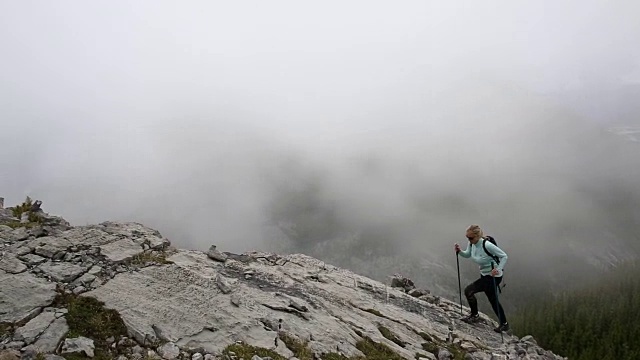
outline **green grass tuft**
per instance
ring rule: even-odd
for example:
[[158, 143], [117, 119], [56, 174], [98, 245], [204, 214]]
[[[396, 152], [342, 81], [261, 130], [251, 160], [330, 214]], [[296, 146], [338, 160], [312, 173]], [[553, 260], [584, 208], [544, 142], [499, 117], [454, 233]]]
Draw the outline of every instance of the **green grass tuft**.
[[405, 343], [399, 339], [396, 335], [387, 328], [381, 325], [377, 327], [379, 328], [378, 329], [383, 336], [389, 340], [404, 348], [407, 344]]
[[[117, 358], [118, 353], [114, 349], [110, 348], [111, 343], [106, 342], [108, 338], [112, 337], [117, 340], [123, 336], [127, 336], [127, 329], [117, 311], [105, 308], [103, 302], [91, 297], [81, 296], [59, 292], [54, 301], [54, 305], [60, 307], [65, 306], [68, 310], [66, 317], [67, 323], [69, 327], [66, 337], [71, 338], [81, 336], [94, 340], [95, 350], [94, 360], [103, 360]], [[78, 354], [66, 354], [64, 357], [68, 360], [73, 360], [86, 359], [85, 356]]]
[[164, 252], [156, 252], [146, 251], [136, 255], [130, 260], [129, 259], [129, 264], [136, 265], [144, 265], [148, 263], [155, 262], [161, 264], [173, 264], [172, 261], [167, 260], [167, 254]]
[[267, 349], [253, 346], [242, 343], [240, 344], [233, 344], [226, 347], [223, 351], [223, 355], [228, 356], [232, 355], [229, 353], [233, 352], [237, 358], [241, 358], [247, 360], [251, 359], [255, 355], [256, 355], [262, 358], [266, 357], [270, 357], [274, 360], [287, 360], [286, 358], [280, 355], [274, 351]]
[[321, 355], [320, 357], [324, 360], [353, 360], [343, 355], [336, 353], [332, 353], [334, 352], [330, 353], [326, 353]]
[[298, 359], [303, 360], [314, 360], [313, 352], [307, 347], [309, 341], [301, 341], [293, 337], [286, 334], [282, 334], [278, 337], [286, 344], [287, 348], [291, 350]]
[[356, 348], [365, 354], [365, 358], [368, 360], [404, 360], [404, 358], [395, 352], [390, 348], [384, 344], [380, 343], [377, 343], [366, 336], [364, 339], [357, 342]]
[[417, 334], [422, 337], [421, 338], [427, 341], [432, 342], [434, 341], [432, 337], [428, 334], [424, 332], [421, 332]]
[[0, 339], [1, 339], [6, 336], [12, 336], [13, 332], [12, 331], [12, 325], [8, 323], [0, 323]]
[[[33, 204], [32, 200], [28, 196], [23, 203], [12, 208], [12, 216], [19, 220], [8, 221], [1, 224], [11, 227], [13, 229], [21, 228], [22, 227], [31, 228], [37, 225], [41, 225], [42, 219], [35, 213], [31, 212], [31, 208]], [[23, 224], [19, 221], [24, 213], [28, 213], [28, 222]]]

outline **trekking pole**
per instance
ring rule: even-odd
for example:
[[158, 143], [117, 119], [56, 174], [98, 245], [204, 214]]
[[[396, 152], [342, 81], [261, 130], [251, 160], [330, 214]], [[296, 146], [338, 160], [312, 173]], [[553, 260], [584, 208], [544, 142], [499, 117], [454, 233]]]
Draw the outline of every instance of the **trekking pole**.
[[[500, 305], [499, 300], [498, 289], [495, 278], [492, 274], [492, 277], [495, 294], [496, 308], [496, 311], [498, 315], [499, 323], [499, 327], [501, 327], [503, 323], [502, 318], [500, 314]], [[500, 331], [502, 344], [504, 341], [503, 331]], [[492, 270], [494, 269], [494, 264], [495, 263], [491, 262]]]
[[457, 271], [458, 280], [459, 288], [460, 306], [460, 312], [461, 318], [463, 314], [462, 305], [461, 285], [460, 275], [459, 258], [458, 252], [456, 252]]

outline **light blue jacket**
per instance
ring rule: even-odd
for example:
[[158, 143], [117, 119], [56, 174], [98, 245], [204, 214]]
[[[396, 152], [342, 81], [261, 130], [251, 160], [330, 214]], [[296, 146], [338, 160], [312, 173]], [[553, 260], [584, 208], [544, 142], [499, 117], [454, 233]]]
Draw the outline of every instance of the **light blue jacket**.
[[479, 265], [480, 273], [483, 275], [490, 275], [492, 268], [491, 264], [496, 262], [484, 251], [482, 243], [486, 241], [485, 245], [488, 252], [499, 258], [500, 262], [496, 267], [498, 268], [499, 272], [498, 277], [502, 277], [504, 267], [507, 261], [507, 254], [498, 247], [489, 241], [482, 238], [474, 245], [469, 243], [469, 246], [464, 251], [460, 251], [459, 255], [465, 258], [470, 258]]

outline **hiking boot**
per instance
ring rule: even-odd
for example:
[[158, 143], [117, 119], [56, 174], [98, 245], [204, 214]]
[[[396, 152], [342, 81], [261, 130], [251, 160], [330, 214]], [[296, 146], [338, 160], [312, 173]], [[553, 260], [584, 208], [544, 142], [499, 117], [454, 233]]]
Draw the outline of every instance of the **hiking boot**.
[[501, 332], [505, 332], [510, 330], [510, 327], [508, 323], [505, 323], [495, 328], [494, 327], [494, 331], [499, 333]]
[[462, 321], [470, 323], [477, 322], [480, 318], [479, 319], [479, 314], [475, 313], [477, 314], [470, 314], [465, 317], [461, 318]]

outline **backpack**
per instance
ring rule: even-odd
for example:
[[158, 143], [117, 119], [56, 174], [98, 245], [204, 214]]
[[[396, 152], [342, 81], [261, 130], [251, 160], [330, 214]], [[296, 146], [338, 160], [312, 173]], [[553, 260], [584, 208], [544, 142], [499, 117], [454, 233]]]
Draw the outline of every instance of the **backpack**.
[[485, 241], [483, 241], [482, 245], [485, 252], [488, 255], [497, 263], [495, 264], [499, 264], [500, 262], [498, 257], [492, 254], [487, 250], [485, 242], [487, 240], [497, 246], [497, 242], [496, 241], [492, 236], [486, 235], [484, 237]]
[[[485, 235], [484, 237], [485, 241], [483, 241], [483, 248], [486, 254], [490, 256], [498, 265], [500, 261], [498, 257], [490, 253], [487, 249], [485, 243], [486, 239], [492, 243], [497, 246], [497, 243], [495, 239], [491, 236]], [[498, 286], [498, 290], [501, 294], [503, 288], [507, 285], [504, 282]], [[503, 279], [504, 277], [504, 270], [503, 272]]]

